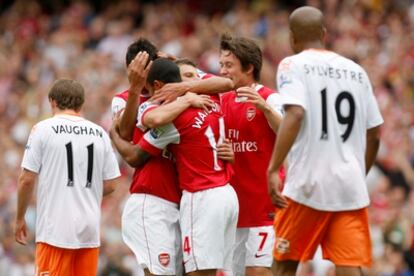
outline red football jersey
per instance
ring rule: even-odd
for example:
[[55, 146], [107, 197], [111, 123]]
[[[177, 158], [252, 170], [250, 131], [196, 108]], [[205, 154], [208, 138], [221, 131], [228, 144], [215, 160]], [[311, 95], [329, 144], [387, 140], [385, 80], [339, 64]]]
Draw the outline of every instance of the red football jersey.
[[[154, 195], [167, 200], [178, 204], [181, 197], [181, 192], [179, 189], [177, 175], [174, 164], [169, 157], [167, 153], [162, 156], [155, 156], [149, 159], [147, 163], [143, 166], [135, 169], [130, 188], [130, 193], [144, 193]], [[119, 110], [125, 107], [128, 96], [128, 90], [116, 95], [113, 101], [112, 108], [114, 112], [114, 104], [115, 98], [117, 98], [116, 103]], [[137, 127], [135, 127], [133, 135], [133, 143], [137, 144], [145, 133]], [[139, 104], [146, 102], [149, 97], [148, 94], [141, 94], [139, 101]], [[122, 106], [121, 98], [124, 102], [124, 105]]]
[[[169, 144], [169, 148], [176, 160], [176, 165], [181, 189], [191, 192], [195, 192], [224, 185], [228, 183], [231, 176], [231, 170], [227, 163], [217, 158], [217, 152], [216, 145], [222, 143], [225, 135], [224, 122], [218, 97], [211, 97], [215, 102], [215, 107], [207, 111], [196, 108], [189, 108], [182, 113], [171, 123], [161, 127], [152, 130], [144, 135], [139, 144], [143, 149], [152, 154], [157, 155]], [[146, 109], [155, 108], [149, 104], [140, 107], [140, 113], [145, 114]]]
[[[270, 127], [267, 120], [262, 111], [258, 110], [253, 104], [242, 102], [245, 100], [237, 96], [235, 91], [222, 94], [222, 106], [227, 132], [226, 137], [231, 140], [235, 155], [234, 172], [234, 176], [230, 181], [235, 189], [238, 196], [240, 209], [239, 214], [238, 227], [250, 227], [272, 225], [275, 209], [271, 202], [268, 192], [267, 183], [267, 171], [275, 141], [276, 135]], [[280, 112], [281, 108], [279, 97], [274, 91], [261, 85], [257, 85], [256, 90], [267, 102], [270, 106]]]

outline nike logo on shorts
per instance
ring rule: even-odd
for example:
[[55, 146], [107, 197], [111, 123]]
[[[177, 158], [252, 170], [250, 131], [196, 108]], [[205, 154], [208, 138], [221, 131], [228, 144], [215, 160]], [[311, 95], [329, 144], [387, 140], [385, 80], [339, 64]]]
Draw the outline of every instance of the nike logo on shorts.
[[255, 256], [255, 258], [259, 258], [264, 256], [268, 254], [260, 254], [260, 255], [256, 253]]

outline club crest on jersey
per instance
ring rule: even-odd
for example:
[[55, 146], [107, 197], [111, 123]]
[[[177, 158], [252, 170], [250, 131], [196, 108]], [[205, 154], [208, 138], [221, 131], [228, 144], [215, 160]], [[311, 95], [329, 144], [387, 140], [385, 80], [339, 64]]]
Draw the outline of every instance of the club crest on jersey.
[[279, 77], [278, 84], [279, 88], [282, 88], [284, 85], [292, 83], [291, 77], [282, 73], [281, 73]]
[[153, 128], [155, 129], [151, 129], [150, 132], [151, 137], [155, 139], [159, 138], [162, 134], [163, 132], [162, 130], [158, 128]]
[[290, 243], [287, 239], [281, 238], [276, 238], [275, 248], [278, 253], [280, 254], [284, 254], [290, 252]]
[[254, 107], [249, 107], [246, 112], [246, 117], [248, 121], [252, 121], [254, 118], [256, 114], [256, 108]]
[[160, 253], [158, 257], [159, 263], [165, 267], [167, 267], [170, 262], [170, 255], [167, 253]]

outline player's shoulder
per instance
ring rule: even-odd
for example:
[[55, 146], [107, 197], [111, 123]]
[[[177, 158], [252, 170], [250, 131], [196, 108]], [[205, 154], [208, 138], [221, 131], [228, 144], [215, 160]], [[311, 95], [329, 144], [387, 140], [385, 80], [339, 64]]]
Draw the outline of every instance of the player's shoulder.
[[196, 71], [198, 75], [200, 78], [201, 79], [207, 79], [213, 77], [215, 77], [215, 75], [204, 71], [199, 68], [196, 68]]
[[272, 94], [276, 93], [276, 90], [270, 88], [260, 84], [258, 84], [256, 88], [257, 92], [263, 97], [266, 98]]
[[51, 117], [40, 121], [33, 125], [31, 132], [31, 134], [35, 132], [42, 133], [44, 133], [46, 129], [47, 129], [52, 125], [55, 120], [55, 118], [53, 117]]
[[113, 98], [113, 102], [115, 100], [121, 100], [119, 99], [126, 101], [127, 101], [129, 93], [129, 90], [125, 90], [121, 92], [115, 94]]

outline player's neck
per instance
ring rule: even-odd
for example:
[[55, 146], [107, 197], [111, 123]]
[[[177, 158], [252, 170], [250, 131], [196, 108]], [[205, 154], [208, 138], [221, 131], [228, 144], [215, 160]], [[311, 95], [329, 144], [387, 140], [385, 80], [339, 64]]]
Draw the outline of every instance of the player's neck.
[[80, 111], [70, 110], [71, 109], [62, 110], [58, 109], [54, 111], [54, 115], [56, 116], [57, 115], [65, 115], [76, 116], [81, 117]]
[[303, 44], [302, 51], [310, 49], [325, 50], [325, 45], [324, 45], [319, 41], [314, 41], [312, 42], [308, 42]]
[[245, 80], [238, 85], [236, 85], [236, 88], [244, 87], [248, 86], [249, 87], [254, 87], [258, 84], [257, 81], [252, 78], [249, 78]]

